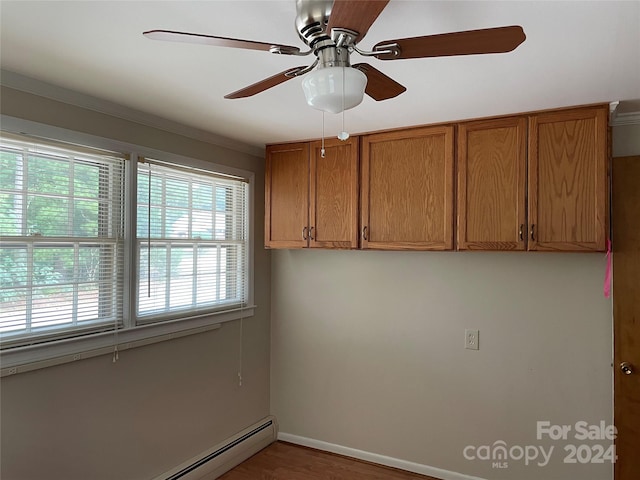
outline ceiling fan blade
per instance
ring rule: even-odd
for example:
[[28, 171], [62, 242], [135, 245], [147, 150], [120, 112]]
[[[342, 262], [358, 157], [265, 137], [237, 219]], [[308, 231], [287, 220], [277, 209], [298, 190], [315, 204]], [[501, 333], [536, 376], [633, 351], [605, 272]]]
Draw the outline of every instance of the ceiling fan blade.
[[227, 99], [235, 99], [249, 97], [273, 87], [293, 78], [302, 71], [309, 68], [305, 66], [299, 67], [291, 68], [239, 90], [224, 96]]
[[351, 66], [361, 71], [367, 76], [367, 83], [365, 93], [375, 100], [378, 101], [389, 99], [397, 96], [406, 91], [406, 87], [405, 87], [367, 63], [362, 63]]
[[401, 39], [380, 42], [374, 46], [373, 51], [387, 49], [395, 43], [399, 48], [399, 54], [387, 53], [376, 55], [378, 59], [387, 60], [447, 56], [498, 53], [505, 53], [513, 50], [527, 38], [521, 26], [508, 26], [493, 28], [458, 32]]
[[370, 27], [389, 2], [389, 0], [335, 0], [332, 7], [326, 32], [331, 35], [331, 28], [343, 28], [358, 32], [357, 41], [361, 41], [368, 31]]
[[236, 48], [269, 51], [277, 50], [277, 53], [293, 55], [300, 52], [299, 47], [269, 43], [215, 36], [167, 30], [151, 30], [142, 33], [145, 37], [156, 40], [179, 42]]

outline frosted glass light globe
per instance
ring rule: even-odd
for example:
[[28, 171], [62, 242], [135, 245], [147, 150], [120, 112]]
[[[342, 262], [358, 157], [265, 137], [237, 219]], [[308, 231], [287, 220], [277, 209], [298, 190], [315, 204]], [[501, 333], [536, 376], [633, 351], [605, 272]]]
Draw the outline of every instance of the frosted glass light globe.
[[335, 114], [343, 111], [343, 77], [344, 79], [344, 111], [359, 105], [362, 101], [367, 82], [366, 75], [354, 67], [327, 67], [312, 71], [302, 80], [302, 85], [308, 105], [316, 109]]

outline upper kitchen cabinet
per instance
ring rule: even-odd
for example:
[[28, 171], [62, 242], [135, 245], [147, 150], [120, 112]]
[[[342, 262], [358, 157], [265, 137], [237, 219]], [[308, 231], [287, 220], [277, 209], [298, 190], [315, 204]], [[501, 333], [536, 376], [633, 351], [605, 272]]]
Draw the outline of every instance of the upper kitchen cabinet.
[[526, 147], [527, 117], [509, 117], [503, 118], [470, 122], [459, 124], [458, 131], [457, 248], [461, 250], [526, 250]]
[[361, 248], [399, 250], [447, 250], [453, 248], [453, 194], [454, 172], [454, 126], [435, 126], [367, 135], [361, 138]]
[[265, 246], [269, 248], [302, 248], [308, 246], [308, 237], [309, 219], [308, 215], [309, 197], [309, 143], [295, 143], [282, 145], [268, 145], [266, 151], [265, 182]]
[[310, 169], [309, 238], [309, 246], [313, 248], [333, 248], [354, 249], [358, 248], [358, 168], [359, 162], [358, 149], [359, 137], [352, 137], [345, 141], [341, 141], [336, 138], [325, 139], [323, 157], [321, 141], [312, 142], [310, 146]]
[[607, 146], [608, 112], [606, 106], [599, 106], [542, 113], [529, 116], [528, 189], [529, 230], [528, 249], [552, 251], [604, 251], [606, 240], [607, 186], [608, 150]]
[[[456, 242], [458, 250], [604, 251], [606, 246], [608, 202], [608, 105], [597, 105], [476, 120], [450, 125], [420, 127], [369, 134], [343, 142], [334, 138], [325, 140], [323, 156], [321, 141], [268, 146], [266, 164], [266, 247], [271, 248], [328, 248], [406, 250], [451, 250], [454, 246], [454, 214], [456, 210]], [[457, 181], [457, 200], [454, 206], [454, 177]]]
[[346, 249], [358, 247], [358, 137], [353, 137], [344, 142], [337, 139], [326, 139], [323, 154], [321, 141], [267, 146], [265, 180], [265, 246], [269, 248], [341, 248]]

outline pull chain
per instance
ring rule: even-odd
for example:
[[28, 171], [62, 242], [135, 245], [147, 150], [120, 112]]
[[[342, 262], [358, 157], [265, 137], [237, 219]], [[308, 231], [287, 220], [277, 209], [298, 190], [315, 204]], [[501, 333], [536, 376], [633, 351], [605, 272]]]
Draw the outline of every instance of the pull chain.
[[342, 131], [338, 134], [338, 139], [342, 141], [346, 141], [349, 137], [349, 133], [345, 131], [345, 111], [344, 107], [345, 103], [345, 68], [343, 65], [342, 70]]
[[240, 321], [239, 328], [240, 332], [239, 339], [239, 359], [237, 376], [238, 378], [238, 386], [241, 387], [243, 386], [243, 323], [244, 319], [243, 312], [243, 307], [241, 304], [240, 311]]
[[343, 64], [342, 69], [342, 133], [345, 133], [345, 127], [344, 123], [345, 115], [345, 108], [344, 110], [345, 102], [345, 68]]
[[147, 239], [147, 294], [149, 299], [151, 296], [151, 213], [152, 191], [152, 181], [151, 166], [151, 162], [149, 162], [148, 167], [148, 205], [147, 220], [148, 224], [147, 233], [148, 238]]
[[325, 113], [326, 112], [322, 111], [322, 129], [321, 150], [321, 158], [325, 158]]

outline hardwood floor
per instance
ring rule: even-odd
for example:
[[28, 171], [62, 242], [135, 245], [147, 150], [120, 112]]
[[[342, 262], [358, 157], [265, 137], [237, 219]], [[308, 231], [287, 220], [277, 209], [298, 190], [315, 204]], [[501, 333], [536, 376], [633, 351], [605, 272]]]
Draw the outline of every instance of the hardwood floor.
[[224, 475], [218, 480], [438, 480], [434, 478], [373, 464], [326, 452], [278, 441], [272, 444]]

